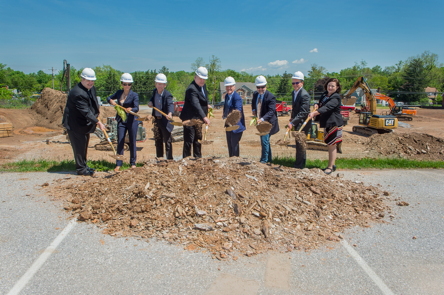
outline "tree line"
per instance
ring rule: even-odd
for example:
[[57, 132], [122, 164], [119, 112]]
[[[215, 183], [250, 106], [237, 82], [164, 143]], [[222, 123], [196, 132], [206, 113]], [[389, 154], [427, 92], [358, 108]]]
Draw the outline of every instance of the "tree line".
[[[411, 57], [394, 65], [383, 68], [379, 66], [369, 67], [364, 60], [338, 72], [327, 72], [324, 67], [315, 64], [311, 65], [311, 69], [305, 74], [304, 88], [315, 98], [323, 92], [323, 85], [327, 78], [338, 78], [344, 92], [351, 87], [358, 77], [364, 76], [371, 88], [378, 89], [382, 93], [392, 97], [397, 101], [401, 101], [411, 104], [429, 104], [429, 99], [424, 91], [425, 87], [435, 87], [440, 94], [444, 91], [444, 67], [438, 63], [438, 55], [427, 51], [417, 56]], [[191, 72], [183, 71], [171, 72], [166, 67], [156, 70], [136, 71], [131, 73], [134, 79], [133, 90], [138, 93], [142, 103], [146, 103], [155, 87], [154, 82], [155, 76], [159, 73], [163, 73], [167, 76], [168, 82], [167, 88], [178, 101], [183, 100], [186, 89], [194, 76], [194, 70], [200, 66], [206, 66], [209, 72], [207, 86], [212, 104], [219, 101], [224, 90], [219, 88], [219, 84], [228, 76], [232, 76], [238, 82], [253, 82], [256, 76], [245, 72], [237, 72], [231, 69], [221, 70], [221, 60], [213, 55], [207, 63], [200, 57], [191, 65]], [[11, 69], [5, 64], [0, 63], [0, 100], [6, 100], [24, 98], [29, 99], [35, 93], [41, 92], [43, 88], [48, 87], [63, 91], [67, 91], [66, 78], [62, 70], [53, 75], [40, 71], [28, 74]], [[120, 88], [120, 77], [123, 72], [116, 69], [109, 65], [94, 67], [97, 78], [95, 85], [99, 96], [104, 99]], [[279, 100], [290, 101], [292, 92], [291, 79], [292, 73], [283, 72], [283, 74], [271, 75], [265, 75], [268, 83], [268, 90], [275, 94]], [[71, 87], [80, 81], [81, 70], [70, 66]], [[438, 94], [434, 104], [442, 104], [442, 96]], [[13, 95], [6, 87], [10, 89], [17, 89], [20, 95]]]

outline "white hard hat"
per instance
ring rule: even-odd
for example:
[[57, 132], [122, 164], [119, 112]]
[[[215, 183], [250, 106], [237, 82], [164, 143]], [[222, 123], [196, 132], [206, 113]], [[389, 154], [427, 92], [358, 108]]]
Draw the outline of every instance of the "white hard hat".
[[156, 83], [165, 83], [165, 84], [167, 83], [167, 79], [166, 75], [162, 74], [164, 73], [160, 73], [156, 75], [155, 80]]
[[302, 72], [298, 71], [294, 73], [292, 77], [292, 79], [295, 79], [304, 80], [304, 74]]
[[95, 81], [96, 80], [96, 76], [94, 70], [90, 68], [84, 68], [81, 74], [81, 77], [87, 80]]
[[224, 86], [231, 86], [236, 84], [235, 79], [233, 77], [229, 76], [230, 77], [225, 78], [224, 82]]
[[199, 77], [203, 79], [208, 79], [208, 70], [204, 67], [199, 67], [195, 72], [195, 74]]
[[265, 86], [267, 83], [266, 78], [264, 76], [260, 75], [261, 76], [256, 77], [255, 81], [255, 85], [258, 86]]
[[127, 73], [125, 73], [121, 75], [120, 81], [122, 82], [129, 83], [133, 83], [133, 79], [131, 74]]

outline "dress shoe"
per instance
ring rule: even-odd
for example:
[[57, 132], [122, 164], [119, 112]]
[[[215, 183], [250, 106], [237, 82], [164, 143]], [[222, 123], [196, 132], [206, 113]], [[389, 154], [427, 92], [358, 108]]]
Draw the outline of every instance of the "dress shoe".
[[87, 170], [83, 172], [77, 172], [78, 175], [88, 176], [92, 176], [94, 175], [94, 171]]

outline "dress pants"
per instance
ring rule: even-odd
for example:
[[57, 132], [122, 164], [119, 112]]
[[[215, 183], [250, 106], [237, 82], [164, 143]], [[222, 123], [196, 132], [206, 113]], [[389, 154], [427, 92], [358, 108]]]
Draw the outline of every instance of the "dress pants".
[[226, 135], [227, 143], [228, 147], [229, 157], [233, 157], [234, 156], [239, 157], [240, 153], [239, 143], [242, 137], [243, 132], [235, 133], [231, 131], [226, 131]]
[[73, 151], [76, 167], [76, 173], [81, 174], [87, 173], [87, 150], [89, 142], [90, 137], [90, 133], [80, 133], [75, 131], [71, 129], [67, 131]]
[[171, 132], [168, 131], [165, 125], [162, 124], [161, 119], [156, 119], [154, 123], [158, 129], [158, 133], [156, 138], [155, 139], [156, 155], [158, 158], [163, 157], [164, 153], [164, 147], [165, 145], [166, 159], [173, 159], [172, 144], [172, 139]]
[[[118, 136], [117, 155], [123, 155], [124, 151], [125, 137], [128, 131], [129, 141], [130, 161], [130, 165], [136, 165], [136, 140], [138, 125], [138, 121], [135, 120], [131, 123], [118, 122], [117, 130]], [[123, 161], [121, 160], [116, 160], [116, 166], [123, 166]]]
[[271, 163], [272, 161], [272, 155], [270, 141], [270, 134], [266, 134], [268, 135], [260, 136], [261, 142], [261, 155], [260, 162], [263, 163]]
[[183, 158], [185, 158], [191, 156], [191, 147], [193, 150], [193, 157], [197, 158], [201, 158], [202, 157], [201, 150], [201, 144], [198, 140], [202, 140], [202, 126], [200, 123], [199, 125], [189, 126], [183, 126], [184, 132], [184, 137], [183, 135], [184, 140], [183, 151]]

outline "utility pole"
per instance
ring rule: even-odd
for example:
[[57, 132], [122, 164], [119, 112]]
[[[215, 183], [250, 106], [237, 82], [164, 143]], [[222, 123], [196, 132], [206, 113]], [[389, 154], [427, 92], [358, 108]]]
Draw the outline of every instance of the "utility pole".
[[54, 69], [52, 66], [52, 89], [54, 89]]
[[52, 71], [52, 89], [54, 89], [54, 71], [58, 69], [54, 69], [53, 67], [50, 69], [48, 69]]

